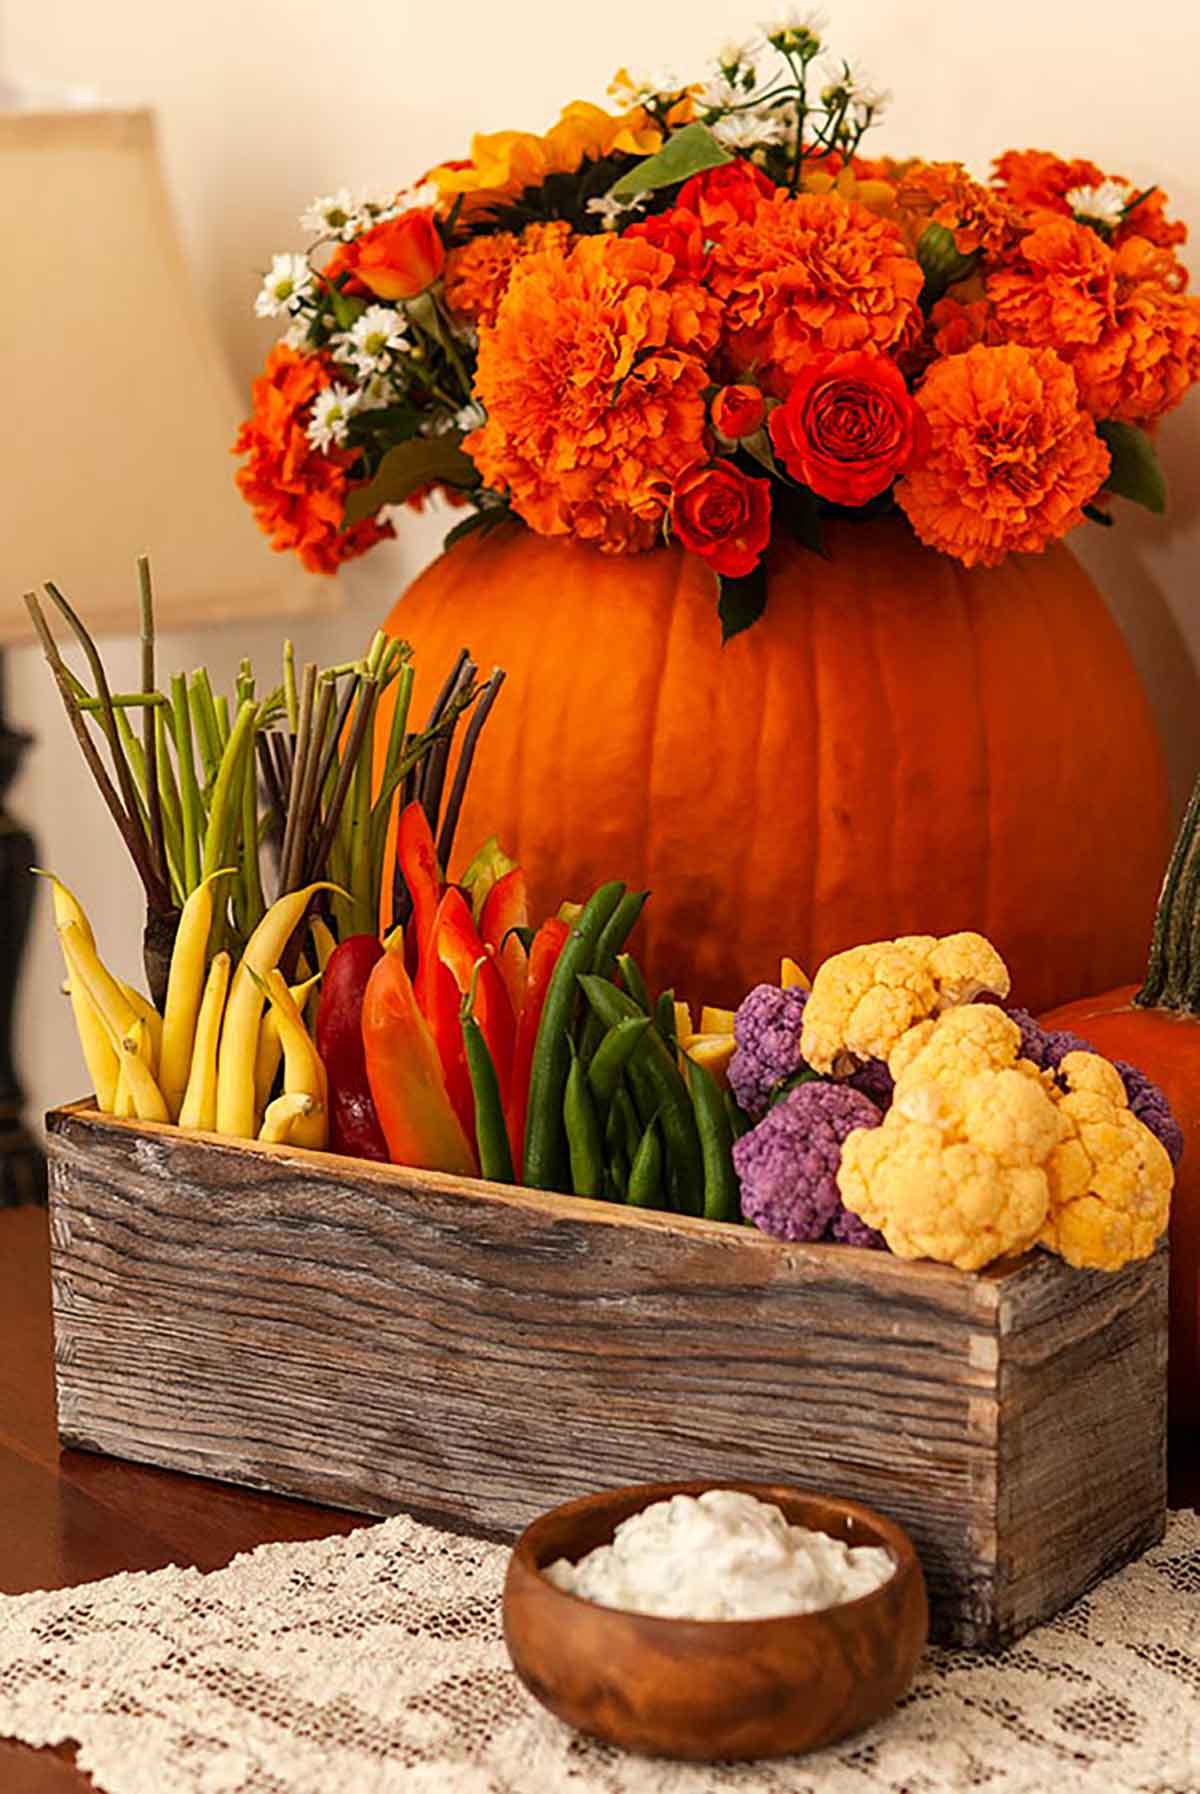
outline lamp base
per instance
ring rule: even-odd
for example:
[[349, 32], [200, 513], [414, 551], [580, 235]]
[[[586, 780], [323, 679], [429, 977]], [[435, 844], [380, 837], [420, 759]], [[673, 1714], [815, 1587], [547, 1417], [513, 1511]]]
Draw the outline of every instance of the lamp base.
[[3, 710], [3, 665], [0, 657], [0, 1207], [46, 1200], [46, 1164], [43, 1152], [21, 1119], [25, 1101], [16, 1072], [12, 1042], [12, 1029], [21, 961], [32, 915], [35, 880], [31, 868], [37, 861], [32, 836], [9, 816], [4, 807], [4, 796], [30, 738], [8, 727]]

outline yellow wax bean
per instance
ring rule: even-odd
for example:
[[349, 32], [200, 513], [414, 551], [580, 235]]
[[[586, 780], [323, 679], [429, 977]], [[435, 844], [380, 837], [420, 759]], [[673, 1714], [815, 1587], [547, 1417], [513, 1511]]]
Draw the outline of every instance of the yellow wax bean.
[[[261, 1021], [255, 1060], [255, 1089], [256, 1113], [262, 1115], [268, 1106], [283, 1054], [278, 1019], [273, 1007], [269, 1007]], [[316, 988], [320, 980], [320, 972], [304, 982], [291, 987], [291, 994], [298, 1008], [302, 1011], [308, 997]]]
[[190, 893], [183, 907], [172, 953], [164, 1012], [159, 1074], [163, 1093], [174, 1119], [179, 1115], [190, 1072], [195, 1034], [204, 985], [208, 942], [211, 931], [215, 901], [212, 886], [216, 880], [231, 875], [233, 868], [223, 868], [209, 875]]
[[310, 930], [316, 952], [319, 971], [323, 974], [330, 956], [337, 945], [330, 928], [323, 918], [318, 916], [311, 919]]
[[163, 1037], [163, 1020], [150, 1002], [134, 987], [120, 980], [121, 989], [140, 1020], [145, 1023], [147, 1032], [147, 1062], [153, 1075], [158, 1079]]
[[231, 968], [231, 958], [227, 951], [215, 955], [209, 967], [194, 1034], [190, 1072], [178, 1115], [179, 1127], [213, 1131], [216, 1121], [218, 1051]]
[[[119, 1073], [118, 1055], [101, 1018], [85, 989], [68, 975], [63, 988], [70, 999], [78, 1038], [99, 1109], [106, 1114], [115, 1112]], [[54, 875], [46, 874], [51, 885], [56, 926], [61, 927], [73, 922], [79, 929], [87, 945], [94, 946], [94, 937], [85, 913], [71, 892]]]
[[302, 1093], [284, 1093], [268, 1105], [258, 1137], [260, 1141], [272, 1143], [299, 1144], [296, 1133], [307, 1128], [318, 1106], [314, 1098]]
[[337, 889], [323, 881], [279, 897], [254, 930], [230, 985], [218, 1056], [216, 1131], [222, 1134], [245, 1139], [255, 1137], [255, 1068], [264, 997], [261, 980], [273, 969], [315, 892], [324, 889]]
[[121, 1076], [127, 1083], [133, 1102], [134, 1112], [138, 1120], [165, 1123], [171, 1119], [163, 1096], [150, 1068], [148, 1057], [151, 1050], [150, 1030], [148, 1024], [139, 1017], [121, 1043]]
[[324, 1148], [328, 1140], [327, 1079], [323, 1062], [306, 1028], [299, 1008], [281, 973], [273, 969], [262, 982], [277, 1020], [284, 1059], [284, 1094], [313, 1098], [314, 1108], [305, 1117], [296, 1117], [290, 1136], [292, 1143], [316, 1149]]

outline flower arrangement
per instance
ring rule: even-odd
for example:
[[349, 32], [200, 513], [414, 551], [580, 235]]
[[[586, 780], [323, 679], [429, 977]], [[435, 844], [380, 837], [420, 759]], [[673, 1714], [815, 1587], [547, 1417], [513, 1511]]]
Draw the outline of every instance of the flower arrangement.
[[860, 145], [885, 103], [844, 61], [828, 66], [820, 24], [796, 17], [765, 28], [758, 44], [726, 48], [706, 83], [615, 78], [612, 112], [577, 100], [544, 136], [512, 131], [475, 137], [469, 157], [435, 167], [418, 187], [381, 203], [341, 194], [316, 202], [301, 220], [315, 240], [306, 253], [276, 256], [257, 301], [260, 315], [287, 317], [237, 441], [240, 486], [274, 545], [326, 573], [391, 532], [387, 509], [438, 492], [469, 508], [448, 539], [516, 517], [537, 532], [632, 554], [674, 537], [719, 576], [726, 634], [755, 620], [765, 600], [764, 550], [780, 528], [819, 550], [823, 514], [900, 508], [921, 541], [970, 567], [1045, 548], [1086, 517], [1108, 524], [1112, 494], [1161, 511], [1166, 501], [1151, 432], [1200, 375], [1200, 307], [1175, 252], [1185, 236], [1156, 187], [1141, 190], [1091, 163], [1036, 151], [1006, 151], [983, 183], [955, 162], [865, 158]]

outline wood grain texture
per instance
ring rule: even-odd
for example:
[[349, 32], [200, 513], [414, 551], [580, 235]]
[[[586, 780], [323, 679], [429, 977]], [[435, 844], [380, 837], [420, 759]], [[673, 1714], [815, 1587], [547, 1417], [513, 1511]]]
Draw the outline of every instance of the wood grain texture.
[[888, 1713], [911, 1683], [927, 1639], [928, 1617], [922, 1573], [911, 1542], [893, 1523], [859, 1505], [769, 1484], [733, 1485], [780, 1508], [790, 1522], [857, 1544], [888, 1550], [896, 1568], [888, 1582], [858, 1600], [817, 1612], [738, 1622], [683, 1621], [604, 1608], [558, 1589], [540, 1572], [561, 1557], [573, 1562], [611, 1540], [619, 1523], [653, 1503], [679, 1495], [699, 1495], [710, 1484], [685, 1482], [654, 1485], [584, 1498], [544, 1515], [522, 1534], [509, 1561], [503, 1604], [505, 1640], [518, 1675], [532, 1694], [567, 1724], [625, 1750], [695, 1761], [762, 1759], [812, 1751], [855, 1733]]
[[987, 1646], [1015, 1636], [1156, 1537], [1165, 1527], [1163, 1360], [1166, 1319], [1166, 1256], [1111, 1276], [1077, 1273], [1044, 1256], [976, 1276], [840, 1247], [789, 1245], [740, 1229], [315, 1155], [112, 1121], [76, 1107], [50, 1117], [52, 1230], [60, 1432], [71, 1444], [380, 1514], [402, 1509], [507, 1536], [559, 1501], [627, 1483], [703, 1477], [788, 1482], [860, 1500], [898, 1521], [917, 1541], [929, 1587], [936, 1636]]

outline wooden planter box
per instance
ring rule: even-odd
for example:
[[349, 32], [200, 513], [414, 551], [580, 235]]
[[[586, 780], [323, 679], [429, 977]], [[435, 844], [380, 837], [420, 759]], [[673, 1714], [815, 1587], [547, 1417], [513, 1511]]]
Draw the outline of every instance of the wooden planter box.
[[936, 1636], [991, 1647], [1015, 1637], [1162, 1537], [1165, 1521], [1166, 1253], [1114, 1275], [1077, 1273], [1042, 1254], [975, 1276], [846, 1247], [786, 1245], [750, 1230], [103, 1118], [79, 1104], [48, 1117], [59, 1422], [64, 1443], [379, 1514], [402, 1509], [476, 1532], [509, 1535], [559, 1500], [627, 1482], [712, 1476], [787, 1481], [864, 1500], [904, 1525], [916, 1541], [928, 1578]]

